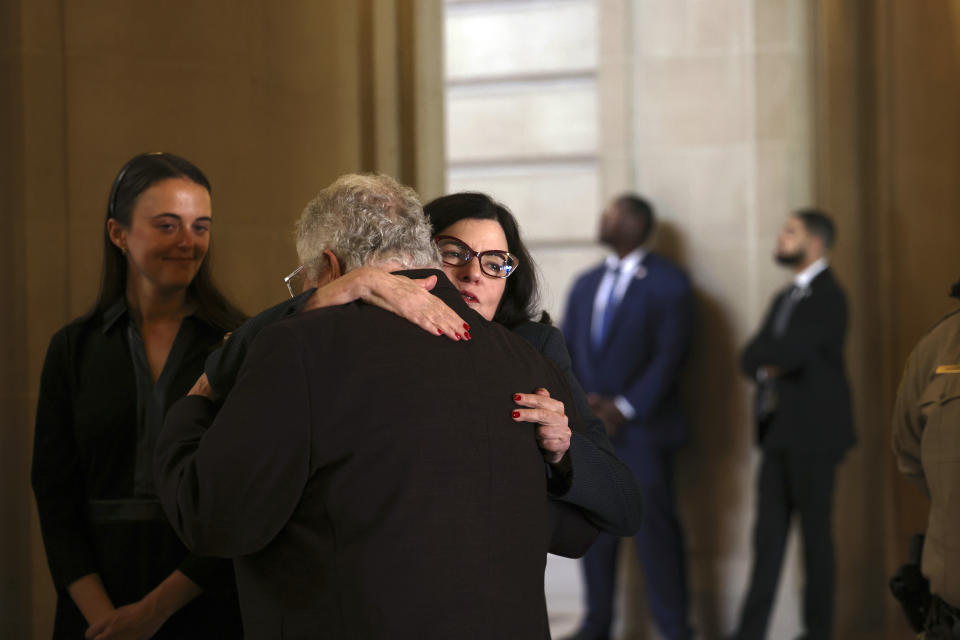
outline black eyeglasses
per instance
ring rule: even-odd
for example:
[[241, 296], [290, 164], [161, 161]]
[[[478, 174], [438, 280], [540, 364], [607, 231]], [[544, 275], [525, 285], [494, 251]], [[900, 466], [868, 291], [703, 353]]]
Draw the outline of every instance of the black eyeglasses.
[[513, 273], [519, 263], [516, 257], [508, 252], [499, 250], [492, 250], [477, 252], [472, 249], [463, 241], [453, 236], [441, 235], [434, 238], [438, 246], [443, 263], [452, 266], [463, 266], [468, 264], [473, 258], [477, 257], [481, 270], [485, 275], [496, 278], [506, 278]]

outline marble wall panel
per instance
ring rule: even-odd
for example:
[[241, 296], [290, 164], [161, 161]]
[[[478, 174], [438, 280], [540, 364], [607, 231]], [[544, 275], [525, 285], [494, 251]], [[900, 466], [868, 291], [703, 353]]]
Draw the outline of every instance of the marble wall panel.
[[747, 70], [751, 68], [752, 60], [739, 54], [702, 57], [679, 57], [642, 59], [638, 62], [635, 89], [635, 119], [638, 148], [665, 145], [688, 147], [703, 145], [721, 145], [743, 141], [748, 134], [748, 115], [753, 108], [748, 82]]
[[502, 85], [495, 88], [473, 87], [451, 88], [447, 95], [447, 159], [454, 165], [466, 162], [510, 161], [517, 158], [534, 159], [551, 156], [592, 155], [597, 150], [598, 134], [596, 91], [594, 82], [576, 80]]
[[689, 6], [688, 0], [678, 0], [671, 2], [664, 2], [660, 0], [634, 0], [632, 4], [633, 28], [635, 39], [634, 51], [639, 57], [646, 58], [671, 57], [685, 53], [689, 47], [689, 22], [688, 18]]
[[675, 220], [680, 226], [691, 213], [691, 187], [689, 167], [690, 155], [686, 150], [663, 146], [656, 148], [644, 148], [634, 155], [635, 173], [633, 180], [635, 189], [650, 202], [659, 218]]
[[805, 98], [801, 87], [796, 86], [803, 80], [800, 76], [804, 69], [797, 55], [790, 53], [773, 52], [769, 53], [758, 53], [755, 59], [756, 87], [756, 133], [759, 140], [781, 139], [790, 133], [791, 114], [795, 113], [798, 107], [803, 108], [803, 104], [797, 104]]
[[688, 0], [690, 21], [690, 47], [692, 52], [715, 53], [719, 52], [734, 53], [742, 51], [746, 45], [749, 25], [747, 21], [748, 13], [748, 5], [742, 0]]
[[578, 275], [602, 261], [606, 254], [605, 250], [598, 245], [588, 244], [577, 246], [556, 246], [532, 244], [530, 248], [534, 259], [544, 277], [541, 283], [541, 297], [544, 309], [548, 311], [557, 324], [561, 323], [570, 288]]
[[524, 166], [508, 169], [473, 169], [451, 170], [448, 174], [448, 188], [450, 192], [472, 190], [484, 192], [503, 203], [514, 213], [521, 225], [521, 230], [526, 242], [561, 241], [581, 241], [594, 237], [600, 208], [599, 179], [596, 165], [589, 164], [565, 167], [552, 165]]
[[769, 45], [781, 47], [790, 42], [791, 26], [790, 4], [795, 4], [794, 0], [753, 0], [753, 12], [755, 27], [753, 35], [753, 42], [758, 45]]
[[[786, 139], [758, 142], [755, 148], [756, 160], [757, 209], [760, 214], [757, 220], [757, 233], [762, 236], [775, 236], [780, 230], [786, 217], [798, 208], [818, 205], [811, 191], [811, 166], [808, 158], [797, 145]], [[838, 226], [842, 228], [843, 220], [837, 220]]]
[[446, 75], [448, 80], [468, 80], [474, 78], [592, 70], [596, 65], [597, 35], [597, 11], [595, 2], [588, 0], [560, 0], [555, 2], [469, 3], [450, 4], [445, 22], [446, 56]]
[[749, 149], [744, 145], [731, 146], [698, 150], [689, 154], [690, 210], [686, 213], [690, 232], [700, 238], [709, 238], [710, 243], [717, 247], [732, 248], [743, 251], [743, 244], [748, 232], [748, 193], [753, 187], [748, 177], [750, 169]]

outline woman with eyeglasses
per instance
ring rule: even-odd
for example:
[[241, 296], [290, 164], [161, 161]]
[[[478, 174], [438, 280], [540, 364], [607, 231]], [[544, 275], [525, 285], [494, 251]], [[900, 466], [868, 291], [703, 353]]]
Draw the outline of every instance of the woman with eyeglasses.
[[[468, 304], [485, 318], [502, 324], [526, 339], [542, 354], [559, 365], [569, 379], [579, 414], [584, 418], [586, 430], [571, 434], [568, 443], [541, 439], [542, 449], [569, 444], [557, 473], [572, 473], [566, 491], [552, 495], [558, 501], [578, 507], [587, 513], [591, 522], [604, 531], [623, 536], [634, 534], [640, 523], [640, 494], [635, 480], [625, 465], [616, 457], [603, 425], [590, 411], [586, 396], [572, 373], [570, 359], [561, 332], [551, 325], [549, 316], [540, 310], [537, 268], [520, 236], [517, 220], [504, 206], [482, 193], [465, 192], [439, 197], [423, 207], [433, 226], [443, 262], [442, 268]], [[514, 419], [545, 425], [565, 424], [565, 406], [549, 397], [548, 389], [533, 394], [518, 394], [517, 404], [524, 407]]]
[[92, 311], [59, 330], [51, 340], [42, 372], [33, 453], [32, 479], [46, 552], [57, 595], [53, 638], [242, 638], [239, 610], [230, 560], [197, 558], [186, 550], [166, 520], [154, 493], [152, 466], [154, 443], [169, 404], [183, 396], [201, 373], [205, 357], [245, 318], [212, 284], [209, 253], [212, 224], [210, 185], [203, 172], [187, 160], [165, 152], [134, 156], [118, 173], [109, 196], [104, 231], [103, 273], [99, 295]]
[[[484, 317], [512, 329], [561, 367], [571, 383], [579, 414], [584, 417], [585, 431], [570, 433], [564, 404], [549, 397], [549, 390], [516, 394], [513, 420], [536, 424], [538, 441], [553, 474], [554, 499], [586, 512], [594, 528], [625, 537], [636, 532], [640, 523], [640, 494], [634, 477], [613, 451], [602, 422], [593, 416], [581, 387], [572, 375], [570, 360], [561, 332], [551, 325], [547, 313], [540, 313], [536, 267], [521, 239], [516, 219], [506, 208], [482, 193], [456, 193], [433, 200], [423, 208], [434, 229], [445, 273], [469, 305]], [[359, 267], [315, 289], [310, 288], [290, 300], [261, 313], [235, 332], [226, 344], [208, 358], [204, 374], [192, 391], [213, 398], [224, 397], [232, 386], [250, 343], [262, 327], [295, 313], [363, 299], [402, 316], [427, 331], [457, 340], [470, 338], [461, 318], [428, 292], [434, 282], [417, 282], [370, 267]], [[572, 557], [581, 555], [592, 540], [588, 531], [578, 527], [556, 534], [553, 552]], [[564, 518], [557, 527], [576, 526], [575, 520]], [[290, 275], [283, 281], [290, 287]]]
[[[570, 360], [562, 335], [539, 310], [536, 267], [520, 237], [517, 222], [507, 209], [481, 193], [458, 193], [435, 199], [423, 208], [434, 229], [444, 272], [470, 306], [486, 319], [510, 327], [566, 373], [585, 429], [572, 434], [567, 424], [566, 408], [544, 389], [515, 395], [514, 422], [537, 424], [537, 438], [550, 469], [551, 552], [568, 557], [582, 557], [600, 530], [623, 536], [633, 535], [640, 526], [641, 497], [634, 477], [614, 453], [602, 422], [591, 414], [585, 395], [572, 373]], [[455, 340], [469, 339], [469, 329], [460, 317], [428, 292], [436, 280], [415, 281], [370, 267], [359, 267], [316, 288], [317, 282], [305, 282], [306, 290], [296, 296], [291, 283], [297, 271], [283, 279], [292, 298], [261, 313], [234, 332], [230, 339], [207, 359], [205, 372], [190, 391], [216, 400], [226, 395], [233, 385], [250, 344], [263, 327], [296, 313], [361, 299], [398, 314], [431, 333]]]

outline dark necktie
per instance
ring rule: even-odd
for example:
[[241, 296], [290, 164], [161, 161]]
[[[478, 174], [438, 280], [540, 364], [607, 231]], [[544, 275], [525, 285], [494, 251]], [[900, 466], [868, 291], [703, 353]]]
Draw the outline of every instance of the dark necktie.
[[612, 273], [612, 283], [607, 296], [602, 312], [600, 320], [600, 329], [597, 338], [597, 346], [603, 345], [607, 337], [618, 307], [618, 302], [616, 292], [620, 274], [620, 265], [613, 267], [608, 267], [608, 273]]
[[[784, 336], [791, 316], [797, 305], [806, 295], [806, 289], [794, 285], [781, 299], [775, 312], [772, 329], [774, 337], [780, 338]], [[778, 395], [775, 379], [763, 379], [758, 386], [758, 398], [757, 415], [761, 425], [765, 424], [776, 411], [778, 403]], [[760, 436], [761, 442], [767, 426], [761, 426], [761, 432]]]
[[790, 318], [796, 306], [805, 295], [805, 290], [795, 284], [782, 298], [775, 315], [773, 325], [773, 333], [775, 337], [782, 337], [785, 333]]

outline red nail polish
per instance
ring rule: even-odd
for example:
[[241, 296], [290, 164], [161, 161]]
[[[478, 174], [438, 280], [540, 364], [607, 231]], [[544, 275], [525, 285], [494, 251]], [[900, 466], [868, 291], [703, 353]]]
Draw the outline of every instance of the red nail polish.
[[512, 412], [512, 417], [515, 418], [519, 418], [520, 416], [520, 412], [515, 410], [515, 411]]
[[456, 339], [458, 340], [462, 339], [462, 338], [461, 334], [457, 333], [455, 333]]
[[514, 394], [513, 399], [516, 401], [520, 401], [521, 399], [521, 395], [519, 394]]
[[437, 330], [437, 334], [439, 335], [443, 335], [443, 330], [438, 328]]
[[470, 325], [464, 321], [463, 326], [466, 331], [469, 331], [470, 329]]
[[471, 334], [469, 332], [465, 332], [465, 337], [467, 340], [471, 340], [472, 338]]

